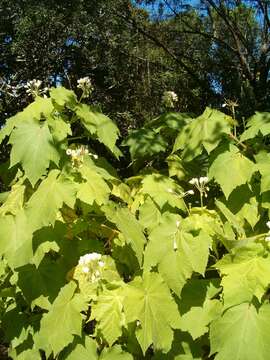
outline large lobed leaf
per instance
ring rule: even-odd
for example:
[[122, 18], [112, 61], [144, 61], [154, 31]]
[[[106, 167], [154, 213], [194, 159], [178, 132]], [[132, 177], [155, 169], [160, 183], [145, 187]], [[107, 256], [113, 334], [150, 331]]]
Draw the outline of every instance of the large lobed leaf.
[[173, 329], [179, 328], [180, 318], [176, 303], [174, 301], [167, 286], [163, 281], [160, 275], [156, 273], [145, 273], [143, 278], [138, 277], [128, 284], [125, 290], [124, 305], [124, 309], [127, 323], [135, 321], [137, 322], [136, 335], [144, 354], [150, 345], [153, 343], [155, 349], [160, 349], [167, 353], [170, 349], [173, 338]]
[[25, 172], [26, 176], [29, 180], [33, 187], [43, 174], [44, 175], [51, 161], [57, 165], [59, 161], [59, 155], [54, 144], [53, 139], [48, 127], [47, 123], [40, 123], [34, 120], [26, 122], [23, 122], [17, 125], [16, 129], [11, 134], [9, 142], [13, 145], [12, 148], [10, 158], [10, 165], [13, 166], [20, 162]]
[[239, 149], [235, 146], [231, 144], [226, 144], [216, 149], [211, 155], [210, 160], [210, 166], [208, 175], [210, 179], [215, 179], [220, 186], [226, 198], [228, 198], [232, 191], [237, 187], [244, 184], [248, 183], [251, 179], [253, 173], [257, 170], [254, 163], [242, 154]]
[[144, 246], [146, 242], [146, 239], [144, 235], [142, 226], [137, 220], [135, 216], [130, 212], [128, 208], [120, 207], [116, 208], [108, 207], [104, 207], [104, 211], [111, 222], [115, 223], [117, 227], [122, 233], [127, 243], [129, 243], [137, 257], [139, 263], [142, 263], [142, 258]]
[[79, 104], [76, 109], [76, 113], [83, 125], [92, 135], [96, 135], [99, 141], [101, 142], [111, 150], [111, 152], [118, 156], [120, 155], [119, 150], [116, 146], [116, 141], [119, 136], [119, 131], [117, 127], [110, 118], [96, 110], [96, 109], [85, 104]]
[[247, 303], [243, 303], [227, 310], [222, 317], [213, 322], [210, 327], [210, 334], [211, 354], [217, 353], [214, 360], [226, 360], [230, 359], [239, 360], [269, 360], [270, 344], [270, 334], [269, 330], [270, 314], [270, 306], [267, 302], [258, 309], [252, 304]]
[[254, 295], [260, 302], [270, 283], [270, 256], [263, 256], [262, 247], [257, 244], [251, 244], [251, 245], [237, 249], [234, 254], [226, 254], [221, 260], [214, 265], [220, 271], [223, 276], [221, 284], [223, 287], [224, 307], [227, 308], [231, 306], [239, 304], [243, 302], [251, 302]]
[[7, 258], [8, 262], [11, 267], [18, 267], [27, 264], [33, 256], [32, 241], [32, 226], [31, 217], [29, 220], [24, 210], [20, 210], [15, 216], [11, 215], [7, 215], [3, 217], [0, 217], [0, 243], [1, 255], [3, 255]]
[[261, 133], [264, 137], [265, 136], [270, 134], [270, 114], [266, 112], [256, 112], [252, 117], [248, 119], [247, 124], [247, 130], [244, 131], [240, 137], [241, 141], [244, 141], [253, 138]]
[[193, 159], [197, 156], [202, 152], [203, 148], [209, 153], [216, 148], [219, 143], [222, 139], [225, 134], [229, 134], [231, 125], [230, 124], [232, 120], [229, 116], [217, 110], [215, 110], [207, 107], [203, 114], [189, 122], [180, 132], [175, 141], [173, 152], [175, 152], [180, 149], [183, 150], [182, 155], [184, 161], [189, 161]]
[[76, 184], [69, 179], [62, 175], [59, 170], [52, 170], [46, 179], [42, 181], [40, 185], [36, 191], [31, 197], [28, 202], [26, 206], [26, 212], [27, 216], [31, 219], [31, 223], [32, 227], [36, 230], [48, 225], [54, 224], [57, 214], [58, 210], [62, 207], [64, 203], [73, 208], [76, 198], [77, 188]]
[[[193, 271], [204, 274], [208, 261], [209, 251], [211, 244], [211, 238], [204, 230], [204, 223], [207, 224], [207, 217], [203, 217], [197, 224], [191, 220], [181, 219], [180, 215], [165, 213], [162, 217], [161, 223], [152, 230], [149, 236], [149, 242], [145, 250], [144, 265], [144, 269], [148, 270], [157, 265], [159, 270], [169, 287], [179, 296], [183, 287], [186, 283], [187, 279], [191, 277]], [[194, 219], [198, 218], [195, 214]]]
[[49, 356], [51, 352], [56, 355], [65, 347], [73, 341], [74, 335], [81, 336], [82, 326], [82, 317], [80, 313], [86, 306], [79, 295], [74, 294], [77, 286], [74, 282], [70, 282], [62, 288], [52, 305], [48, 313], [43, 316], [40, 325], [40, 329], [38, 333], [36, 333], [35, 339], [35, 343], [37, 347], [46, 351], [47, 356]]
[[124, 316], [123, 311], [123, 305], [124, 293], [121, 287], [113, 290], [104, 290], [98, 297], [96, 302], [92, 305], [91, 312], [91, 319], [95, 319], [98, 323], [97, 326], [97, 330], [101, 332], [102, 335], [109, 345], [110, 347], [122, 333], [122, 328], [125, 324]]

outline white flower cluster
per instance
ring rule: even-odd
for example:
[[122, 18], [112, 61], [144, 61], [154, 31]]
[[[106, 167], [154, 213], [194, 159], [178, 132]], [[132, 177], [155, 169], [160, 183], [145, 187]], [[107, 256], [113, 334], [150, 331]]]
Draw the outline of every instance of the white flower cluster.
[[270, 222], [269, 220], [266, 224], [267, 228], [268, 226], [269, 231], [268, 232], [268, 236], [265, 237], [266, 242], [267, 241], [270, 241]]
[[101, 275], [100, 269], [101, 270], [105, 265], [105, 263], [100, 259], [102, 258], [101, 254], [93, 252], [80, 257], [78, 265], [81, 266], [82, 271], [83, 273], [88, 275], [91, 282], [95, 282], [99, 280]]
[[[181, 194], [181, 197], [184, 197], [188, 195], [194, 195], [194, 191], [193, 190], [189, 190]], [[175, 192], [172, 188], [168, 188], [167, 191], [168, 192], [172, 194], [178, 195], [179, 194]]]
[[79, 88], [83, 91], [82, 96], [82, 98], [86, 98], [90, 96], [93, 90], [93, 87], [91, 81], [89, 77], [84, 77], [77, 80], [78, 86], [77, 84], [77, 88]]
[[207, 197], [207, 191], [209, 191], [209, 187], [206, 186], [206, 185], [209, 181], [208, 177], [202, 177], [198, 178], [192, 178], [189, 182], [189, 184], [193, 185], [198, 189], [200, 193], [206, 197]]
[[25, 85], [16, 84], [18, 85], [13, 85], [1, 82], [0, 81], [1, 88], [1, 92], [5, 93], [9, 96], [14, 98], [18, 98], [20, 95], [20, 90], [25, 87], [23, 86]]
[[73, 157], [84, 155], [90, 154], [89, 153], [89, 152], [87, 148], [84, 148], [83, 147], [76, 149], [72, 149], [68, 148], [66, 151], [66, 154]]
[[42, 82], [43, 81], [34, 79], [32, 80], [27, 82], [27, 83], [24, 87], [27, 89], [26, 92], [29, 96], [37, 97], [38, 96], [44, 95], [44, 97], [46, 97], [45, 93], [49, 90], [48, 87], [41, 89]]
[[172, 91], [165, 91], [163, 94], [162, 98], [162, 102], [164, 105], [165, 106], [169, 108], [173, 108], [175, 104], [178, 100], [178, 97], [176, 93]]
[[73, 149], [69, 148], [66, 150], [66, 154], [69, 156], [71, 156], [72, 162], [72, 166], [80, 167], [82, 165], [83, 161], [83, 156], [85, 155], [89, 155], [93, 157], [94, 159], [98, 159], [98, 155], [89, 152], [89, 150], [84, 146], [79, 147], [81, 148]]

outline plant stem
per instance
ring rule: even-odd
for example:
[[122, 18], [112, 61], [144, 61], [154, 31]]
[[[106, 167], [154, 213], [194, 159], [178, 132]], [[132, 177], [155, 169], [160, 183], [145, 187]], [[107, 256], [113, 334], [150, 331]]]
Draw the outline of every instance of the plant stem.
[[238, 139], [235, 135], [231, 133], [230, 135], [229, 133], [230, 138], [234, 140], [235, 142], [236, 140], [237, 145], [241, 145], [244, 150], [247, 150], [247, 146]]
[[203, 206], [203, 192], [200, 190], [199, 189], [200, 195], [200, 204], [202, 208]]

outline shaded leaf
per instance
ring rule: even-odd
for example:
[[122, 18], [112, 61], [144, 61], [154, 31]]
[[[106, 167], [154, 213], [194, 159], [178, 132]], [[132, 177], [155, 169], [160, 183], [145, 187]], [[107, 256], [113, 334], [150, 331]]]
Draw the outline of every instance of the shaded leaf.
[[216, 148], [220, 141], [221, 141], [224, 134], [230, 134], [230, 124], [231, 118], [227, 115], [217, 110], [215, 110], [207, 107], [203, 114], [186, 125], [180, 132], [175, 141], [173, 152], [174, 152], [180, 149], [183, 150], [182, 157], [185, 161], [189, 161], [193, 159], [197, 156], [202, 153], [203, 147], [209, 153]]

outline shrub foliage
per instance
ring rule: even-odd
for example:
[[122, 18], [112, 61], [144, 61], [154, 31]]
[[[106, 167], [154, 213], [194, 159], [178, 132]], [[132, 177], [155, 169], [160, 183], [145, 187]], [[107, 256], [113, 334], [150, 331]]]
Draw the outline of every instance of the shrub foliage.
[[[145, 125], [144, 129], [132, 131], [120, 146], [128, 146], [131, 156], [134, 176], [124, 179], [120, 177], [118, 169], [112, 166], [122, 155], [119, 145], [119, 132], [115, 124], [96, 108], [80, 102], [72, 91], [60, 87], [51, 90], [48, 98], [37, 97], [25, 110], [10, 118], [0, 132], [0, 142], [8, 139], [11, 149], [9, 163], [1, 165], [1, 176], [9, 186], [9, 191], [0, 194], [0, 250], [2, 258], [0, 269], [1, 309], [1, 325], [11, 358], [18, 360], [57, 359], [61, 360], [86, 359], [156, 359], [163, 359], [268, 360], [270, 348], [270, 309], [268, 288], [270, 283], [269, 211], [270, 207], [270, 161], [268, 138], [270, 131], [270, 113], [257, 113], [246, 122], [244, 132], [238, 130], [235, 118], [208, 107], [197, 119], [190, 114], [172, 113], [164, 114]], [[107, 159], [94, 150], [100, 148]]]

